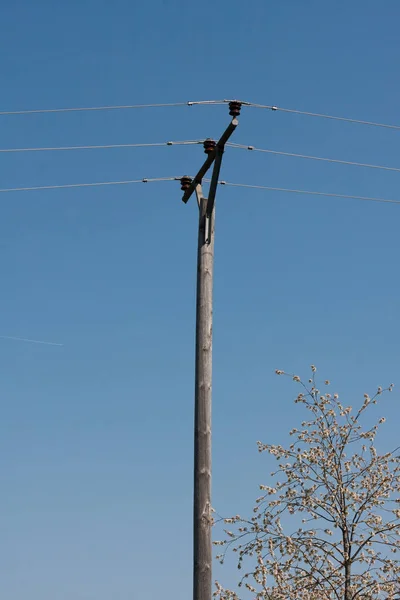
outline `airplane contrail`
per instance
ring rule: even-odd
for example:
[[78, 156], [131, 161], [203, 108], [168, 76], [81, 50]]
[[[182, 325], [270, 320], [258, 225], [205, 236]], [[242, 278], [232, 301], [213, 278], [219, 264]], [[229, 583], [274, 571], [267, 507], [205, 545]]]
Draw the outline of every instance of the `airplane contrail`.
[[25, 342], [32, 343], [47, 345], [55, 346], [59, 346], [60, 347], [65, 345], [62, 343], [51, 342], [39, 340], [24, 338], [13, 336], [0, 335], [1, 340], [2, 339], [6, 339]]

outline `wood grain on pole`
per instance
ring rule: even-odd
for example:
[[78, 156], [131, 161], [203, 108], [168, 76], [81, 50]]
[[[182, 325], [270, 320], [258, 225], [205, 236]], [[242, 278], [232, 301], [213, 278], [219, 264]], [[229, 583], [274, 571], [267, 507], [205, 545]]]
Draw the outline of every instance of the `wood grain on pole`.
[[[212, 600], [212, 550], [211, 475], [212, 458], [211, 449], [212, 345], [212, 314], [215, 210], [214, 202], [223, 153], [225, 144], [239, 123], [235, 117], [228, 126], [218, 142], [214, 151], [210, 153], [198, 173], [184, 193], [182, 200], [186, 203], [191, 195], [196, 192], [199, 208], [197, 275], [196, 333], [195, 384], [194, 487], [194, 520], [193, 537], [194, 543], [193, 600]], [[208, 201], [203, 197], [201, 183], [203, 177], [215, 160]]]
[[[211, 503], [211, 406], [212, 384], [212, 310], [215, 210], [207, 217], [207, 200], [201, 197], [199, 212], [197, 283], [196, 328], [195, 398], [194, 483], [194, 565], [193, 600], [211, 600], [212, 594], [212, 545], [211, 534], [212, 526]], [[209, 244], [206, 238], [206, 218], [209, 218]]]

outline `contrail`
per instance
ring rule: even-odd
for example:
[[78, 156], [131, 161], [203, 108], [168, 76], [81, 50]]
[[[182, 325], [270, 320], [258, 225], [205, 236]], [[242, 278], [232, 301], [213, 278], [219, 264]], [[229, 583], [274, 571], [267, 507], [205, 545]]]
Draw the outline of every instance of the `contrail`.
[[2, 339], [6, 339], [25, 342], [40, 344], [55, 346], [64, 346], [64, 344], [60, 343], [51, 342], [31, 339], [12, 336], [10, 336], [0, 335], [1, 340]]

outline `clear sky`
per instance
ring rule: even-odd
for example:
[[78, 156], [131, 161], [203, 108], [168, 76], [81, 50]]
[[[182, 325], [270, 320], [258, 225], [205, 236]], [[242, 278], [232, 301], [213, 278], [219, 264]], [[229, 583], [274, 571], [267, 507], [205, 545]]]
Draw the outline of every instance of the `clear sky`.
[[[9, 600], [131, 600], [163, 598], [186, 599], [191, 596], [192, 464], [195, 279], [197, 209], [193, 200], [184, 207], [177, 182], [113, 187], [1, 194], [0, 245], [0, 334], [61, 342], [63, 348], [0, 339], [1, 389], [0, 450], [0, 596]], [[68, 2], [4, 0], [0, 20], [0, 110], [164, 102], [237, 97], [260, 103], [400, 124], [398, 1], [211, 1], [153, 0], [149, 2], [72, 0]], [[221, 187], [217, 198], [214, 353], [213, 504], [221, 514], [250, 510], [260, 481], [265, 483], [269, 470], [256, 452], [256, 439], [278, 444], [303, 416], [290, 402], [297, 390], [274, 375], [275, 367], [306, 374], [312, 361], [353, 404], [356, 396], [398, 379], [400, 326], [398, 269], [400, 206]], [[226, 106], [12, 116], [0, 116], [1, 148], [149, 142], [217, 137], [230, 119]], [[14, 154], [0, 154], [0, 188], [171, 176], [194, 172], [204, 159], [201, 147], [160, 148]], [[400, 132], [245, 108], [234, 141], [274, 149], [398, 167]], [[222, 175], [228, 181], [400, 199], [400, 174], [231, 150], [226, 151]], [[398, 443], [398, 393], [387, 398], [387, 443]], [[237, 575], [229, 566], [217, 575], [230, 586]]]

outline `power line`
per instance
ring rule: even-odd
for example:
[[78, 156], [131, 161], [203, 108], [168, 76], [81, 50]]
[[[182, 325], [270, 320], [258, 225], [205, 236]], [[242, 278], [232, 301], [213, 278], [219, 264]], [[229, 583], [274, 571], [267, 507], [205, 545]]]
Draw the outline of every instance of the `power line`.
[[[134, 148], [157, 147], [187, 145], [195, 145], [202, 144], [204, 140], [187, 140], [185, 141], [173, 141], [153, 143], [112, 144], [98, 145], [82, 145], [72, 146], [50, 147], [11, 148], [0, 149], [0, 153], [15, 153], [34, 152], [57, 151], [87, 150], [100, 149], [115, 149]], [[400, 168], [350, 161], [314, 156], [255, 147], [256, 146], [232, 143], [227, 143], [227, 146], [234, 148], [247, 150], [262, 153], [307, 159], [312, 160], [367, 168], [390, 171], [400, 172]]]
[[[387, 199], [376, 197], [369, 197], [334, 193], [276, 187], [259, 185], [229, 182], [223, 180], [218, 182], [220, 185], [252, 189], [281, 192], [337, 198], [350, 199], [383, 203], [400, 204], [400, 200]], [[172, 181], [179, 181], [181, 176], [176, 177], [148, 178], [133, 180], [98, 182], [56, 185], [10, 188], [0, 189], [0, 193], [23, 191], [27, 191], [50, 190], [72, 188], [96, 187], [118, 185], [125, 185], [141, 183], [161, 182]], [[209, 179], [205, 179], [204, 182], [209, 182]]]
[[384, 128], [392, 129], [396, 130], [400, 130], [400, 125], [395, 125], [350, 118], [340, 116], [318, 113], [307, 111], [303, 111], [295, 109], [290, 109], [276, 106], [272, 105], [264, 105], [255, 103], [247, 102], [243, 102], [243, 104], [256, 108], [265, 109], [269, 109], [269, 110], [295, 114], [320, 118], [346, 122], [365, 125]]
[[[179, 107], [201, 105], [223, 105], [232, 101], [224, 98], [220, 100], [205, 100], [168, 103], [133, 104], [129, 105], [110, 105], [86, 107], [72, 107], [49, 109], [34, 109], [7, 111], [0, 111], [0, 116], [56, 113], [79, 112], [102, 111], [148, 108]], [[344, 117], [340, 116], [288, 108], [282, 107], [275, 105], [268, 105], [246, 101], [240, 101], [241, 105], [250, 107], [314, 117], [332, 120], [397, 130], [400, 130], [400, 125], [389, 124], [365, 120]]]
[[59, 343], [40, 340], [37, 340], [28, 338], [24, 338], [13, 336], [0, 335], [0, 339], [19, 341], [24, 342], [54, 346], [64, 346], [64, 344], [63, 343]]
[[291, 189], [258, 185], [235, 183], [224, 181], [220, 181], [219, 184], [235, 187], [255, 189], [282, 192], [311, 195], [329, 197], [348, 199], [385, 203], [400, 204], [400, 200], [386, 199], [374, 197], [368, 197], [353, 195], [349, 195], [325, 192], [314, 191], [295, 189]]
[[163, 178], [149, 178], [134, 180], [99, 182], [86, 183], [66, 184], [56, 185], [38, 186], [0, 189], [0, 193], [24, 191], [50, 190], [72, 188], [95, 187], [118, 185], [126, 185], [139, 183], [143, 183], [167, 181], [172, 181], [180, 179], [180, 177], [167, 177]]
[[93, 145], [70, 146], [56, 147], [42, 147], [20, 148], [14, 148], [0, 149], [0, 153], [36, 152], [49, 151], [67, 151], [71, 150], [100, 149], [132, 148], [153, 147], [184, 145], [195, 145], [203, 143], [203, 140], [190, 140], [186, 141], [173, 141], [154, 143], [143, 143], [121, 144]]
[[131, 105], [111, 105], [105, 106], [83, 107], [62, 108], [50, 109], [34, 109], [11, 111], [0, 111], [0, 116], [13, 115], [41, 114], [52, 113], [82, 112], [99, 111], [105, 111], [131, 109], [151, 108], [172, 107], [192, 106], [197, 105], [218, 105], [225, 104], [228, 100], [207, 100], [203, 101], [193, 101], [170, 103], [135, 104]]
[[326, 162], [346, 165], [355, 166], [388, 171], [400, 172], [400, 168], [358, 162], [341, 160], [302, 154], [259, 148], [253, 146], [231, 143], [226, 144], [231, 148], [244, 149], [256, 152], [292, 157], [307, 159]]

